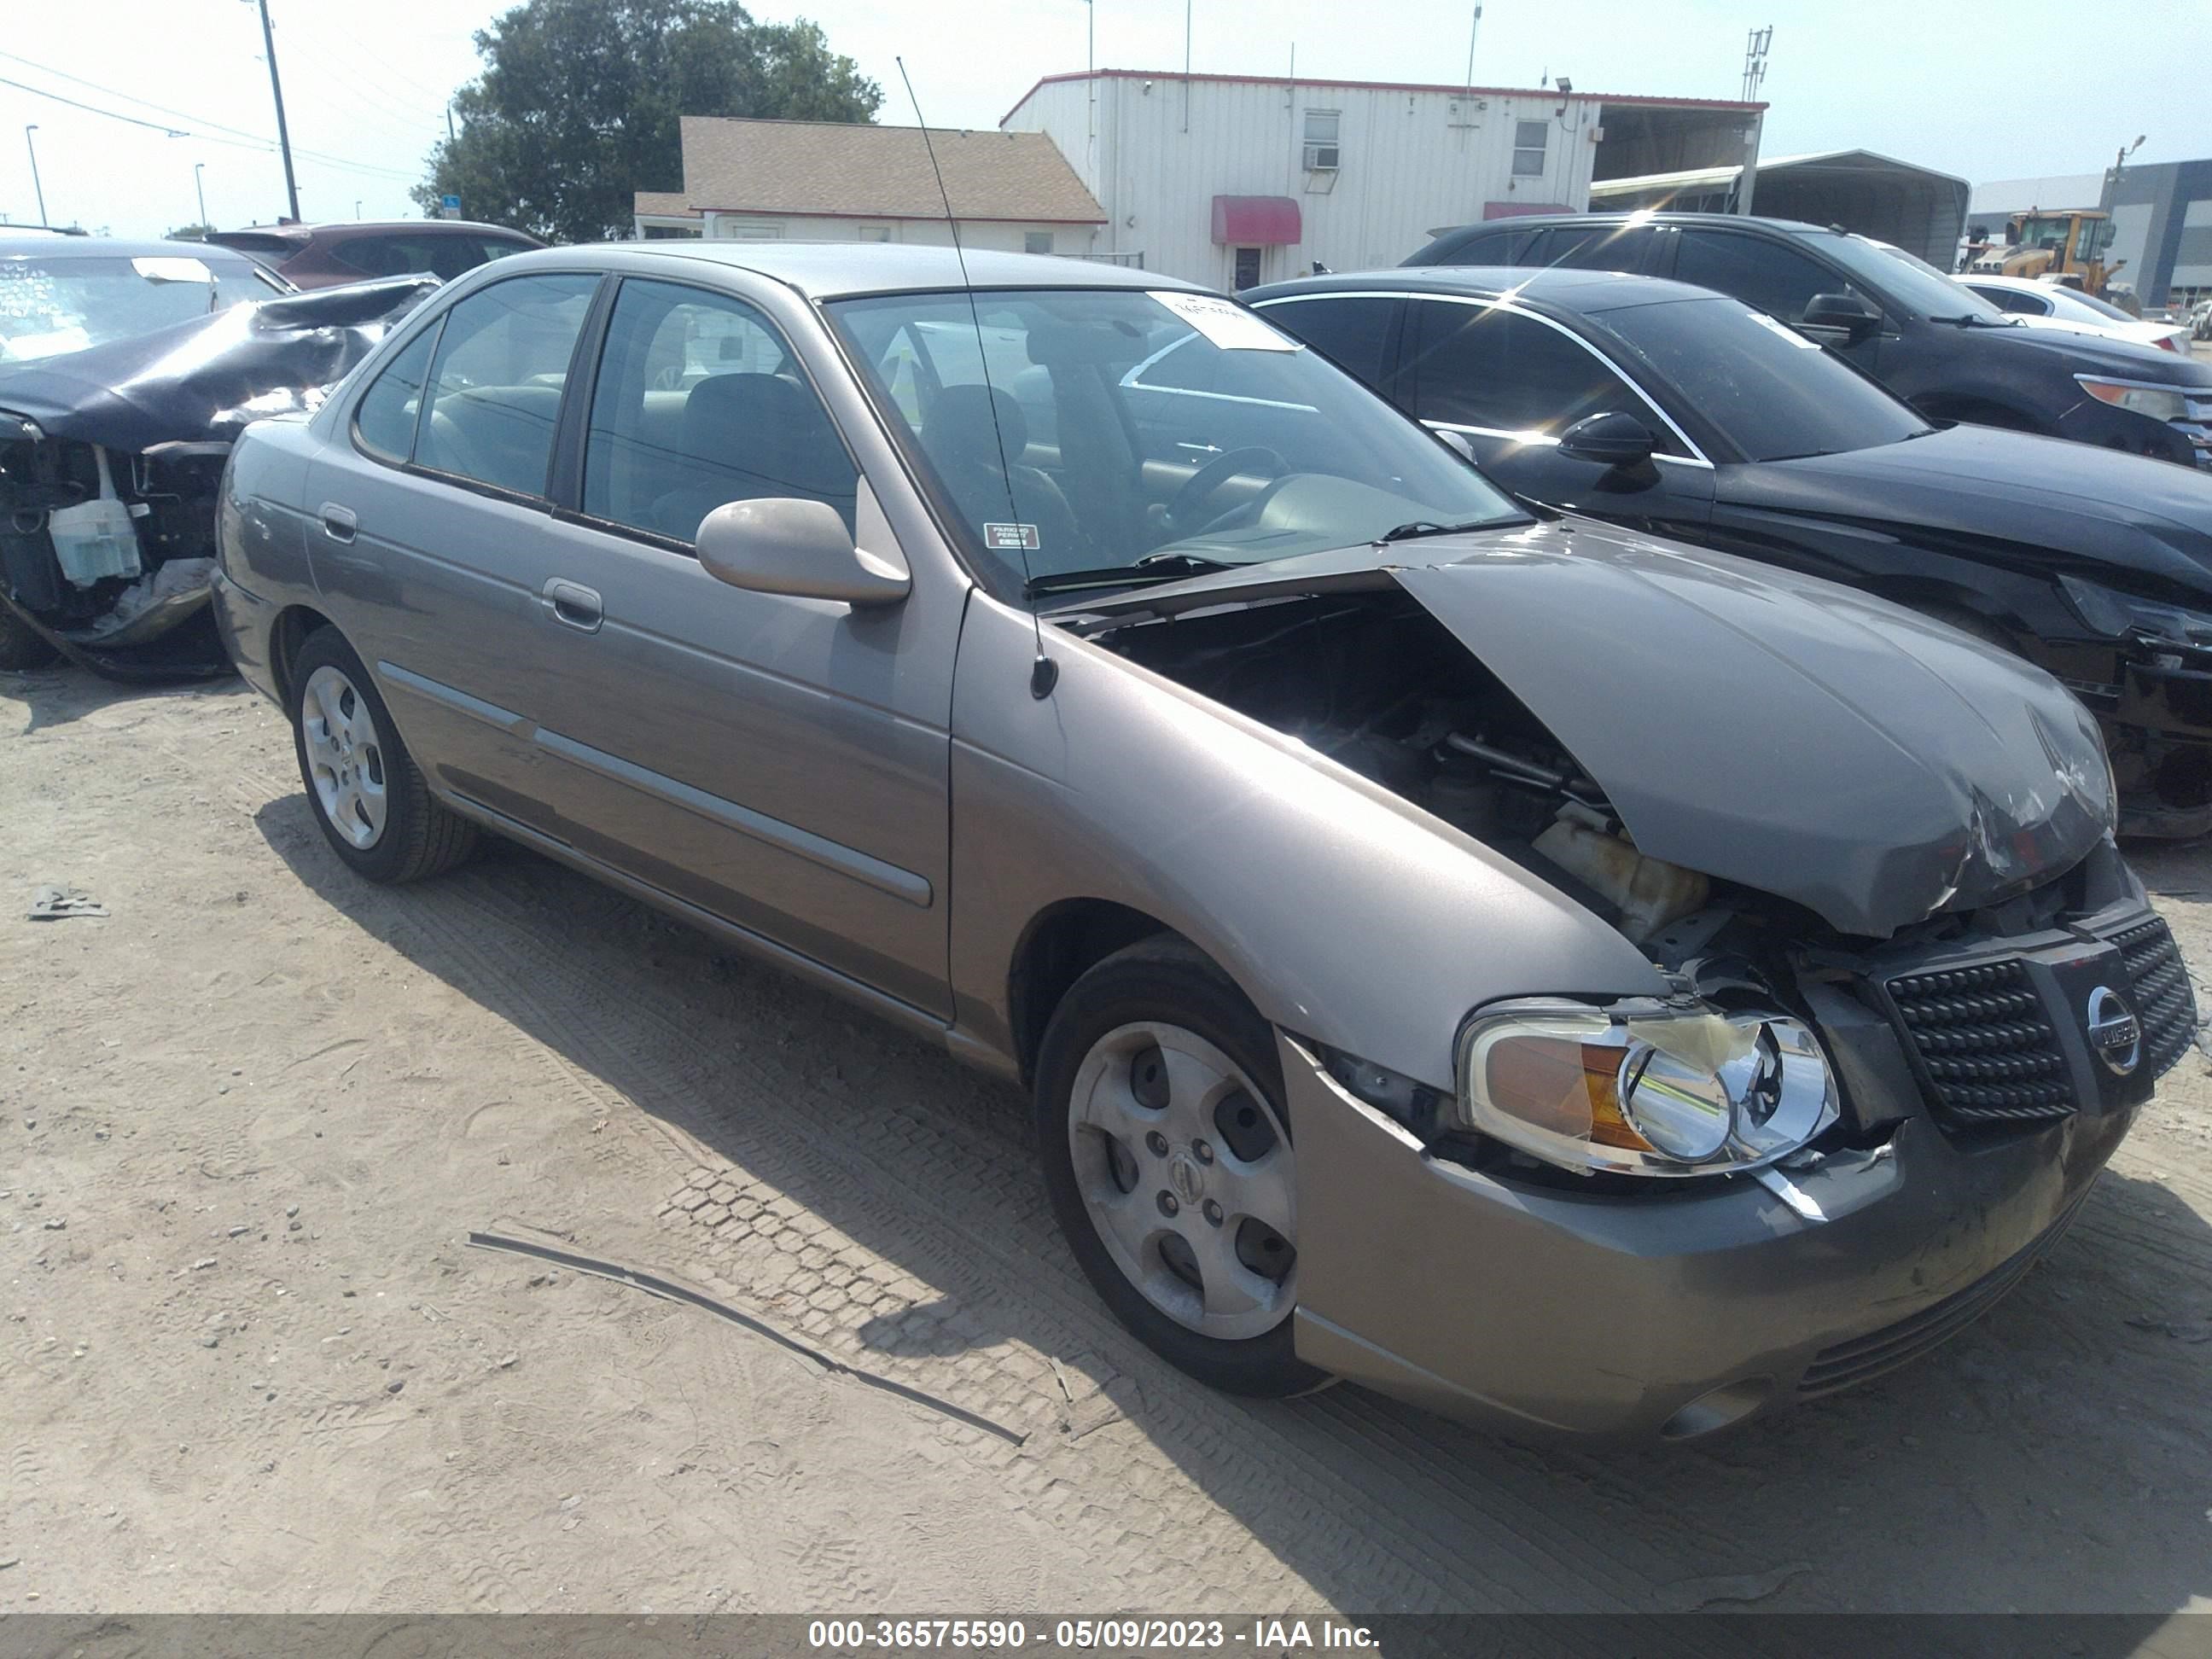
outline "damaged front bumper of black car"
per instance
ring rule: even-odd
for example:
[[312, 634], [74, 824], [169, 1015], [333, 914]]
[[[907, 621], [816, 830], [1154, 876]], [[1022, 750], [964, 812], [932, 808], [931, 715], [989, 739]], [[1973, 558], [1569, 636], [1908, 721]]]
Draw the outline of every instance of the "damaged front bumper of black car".
[[254, 420], [311, 410], [391, 326], [436, 285], [434, 278], [405, 276], [236, 307], [177, 326], [0, 370], [0, 668], [32, 668], [59, 657], [109, 678], [129, 680], [196, 678], [229, 672], [209, 611], [221, 477], [236, 434]]

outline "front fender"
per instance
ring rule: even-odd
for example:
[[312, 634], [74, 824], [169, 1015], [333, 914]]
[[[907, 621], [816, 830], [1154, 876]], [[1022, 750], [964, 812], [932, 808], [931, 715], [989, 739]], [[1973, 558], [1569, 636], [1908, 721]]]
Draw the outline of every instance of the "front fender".
[[1500, 997], [1548, 994], [1607, 999], [1666, 991], [1659, 971], [1610, 926], [1506, 859], [1292, 739], [1060, 629], [1045, 632], [1058, 683], [1042, 700], [1028, 690], [1036, 641], [1030, 618], [979, 593], [972, 598], [961, 641], [953, 706], [951, 969], [958, 1025], [978, 1043], [1012, 1055], [1008, 972], [1032, 920], [1068, 900], [1103, 899], [1140, 911], [1187, 937], [1224, 968], [1271, 1022], [1443, 1089], [1454, 1081], [1454, 1036], [1469, 1009]]

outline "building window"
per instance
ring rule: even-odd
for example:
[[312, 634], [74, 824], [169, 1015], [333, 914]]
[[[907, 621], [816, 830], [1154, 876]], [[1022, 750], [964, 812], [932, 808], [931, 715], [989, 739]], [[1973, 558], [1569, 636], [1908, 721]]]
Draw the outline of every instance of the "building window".
[[698, 239], [702, 234], [696, 226], [689, 227], [647, 223], [642, 228], [642, 239], [647, 240]]
[[1541, 177], [1546, 168], [1547, 140], [1550, 123], [1540, 120], [1519, 120], [1516, 124], [1516, 142], [1511, 167], [1512, 175], [1518, 177]]
[[1304, 118], [1304, 167], [1310, 171], [1336, 171], [1340, 164], [1340, 112], [1335, 110], [1306, 109]]
[[863, 224], [858, 228], [858, 240], [864, 243], [889, 243], [891, 240], [890, 226]]
[[718, 227], [720, 238], [738, 240], [782, 240], [785, 227], [781, 222], [758, 220], [722, 220]]
[[1031, 231], [1024, 232], [1024, 250], [1026, 253], [1048, 255], [1054, 252], [1054, 233], [1050, 231]]

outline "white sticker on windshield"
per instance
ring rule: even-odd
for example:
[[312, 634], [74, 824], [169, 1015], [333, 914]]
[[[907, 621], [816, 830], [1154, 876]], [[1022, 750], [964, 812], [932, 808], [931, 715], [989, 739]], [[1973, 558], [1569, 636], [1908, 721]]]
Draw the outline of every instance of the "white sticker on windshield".
[[1753, 311], [1747, 313], [1751, 320], [1777, 334], [1791, 343], [1802, 349], [1817, 351], [1822, 349], [1818, 343], [1806, 337], [1780, 321], [1763, 313]]
[[1149, 296], [1176, 314], [1219, 349], [1293, 351], [1301, 349], [1300, 343], [1285, 336], [1255, 314], [1219, 297], [1203, 294], [1151, 290]]
[[151, 282], [168, 282], [213, 283], [213, 273], [204, 261], [189, 256], [155, 256], [133, 258], [131, 264], [137, 275]]
[[1042, 549], [1039, 533], [1036, 526], [1023, 523], [987, 523], [982, 526], [987, 548], [994, 550], [1034, 551]]

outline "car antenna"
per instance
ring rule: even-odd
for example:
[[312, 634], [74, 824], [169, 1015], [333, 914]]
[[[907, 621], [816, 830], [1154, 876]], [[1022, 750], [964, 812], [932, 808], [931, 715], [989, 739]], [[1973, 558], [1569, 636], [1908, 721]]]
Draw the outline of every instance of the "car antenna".
[[[1023, 567], [1025, 591], [1033, 576], [1027, 560], [1027, 534], [1020, 526], [1020, 511], [1014, 500], [1003, 428], [999, 422], [995, 391], [991, 383], [986, 343], [975, 291], [969, 276], [957, 222], [927, 125], [902, 57], [894, 58], [912, 105], [942, 201], [975, 334], [979, 364], [991, 413], [1002, 477], [1006, 487], [1010, 519], [1015, 526], [1015, 548]], [[1032, 697], [1041, 700], [1050, 695], [1057, 680], [1057, 665], [1044, 652], [1041, 623], [1034, 609], [1031, 613], [1036, 646], [1029, 684]]]

